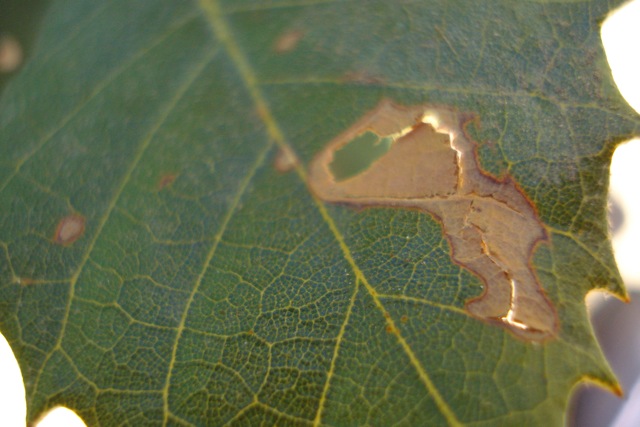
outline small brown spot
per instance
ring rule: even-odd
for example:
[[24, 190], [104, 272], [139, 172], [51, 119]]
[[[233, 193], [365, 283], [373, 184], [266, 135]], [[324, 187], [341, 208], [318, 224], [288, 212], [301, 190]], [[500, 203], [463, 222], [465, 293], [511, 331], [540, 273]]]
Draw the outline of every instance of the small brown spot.
[[30, 278], [24, 277], [18, 277], [14, 279], [14, 281], [15, 283], [22, 286], [28, 286], [34, 283], [34, 280]]
[[285, 173], [290, 171], [294, 169], [299, 163], [298, 159], [294, 152], [288, 147], [282, 147], [277, 154], [274, 161], [274, 166], [277, 171], [281, 173]]
[[248, 335], [252, 336], [253, 334], [254, 336], [254, 331], [253, 330], [249, 330], [248, 333]]
[[408, 319], [408, 316], [404, 315], [401, 317], [401, 321], [403, 324], [407, 323]]
[[9, 35], [0, 36], [0, 73], [10, 73], [16, 70], [21, 64], [23, 60], [23, 54], [22, 49], [18, 41], [13, 37]]
[[161, 190], [170, 185], [174, 182], [177, 176], [174, 174], [164, 174], [160, 179], [158, 183], [158, 189]]
[[276, 53], [281, 54], [287, 53], [295, 49], [297, 45], [304, 35], [304, 32], [300, 30], [291, 30], [284, 33], [278, 37], [274, 44], [273, 48]]
[[395, 333], [395, 330], [393, 326], [389, 325], [388, 324], [385, 328], [386, 332], [392, 334], [390, 333]]
[[72, 214], [61, 219], [58, 224], [54, 237], [54, 243], [64, 246], [72, 245], [84, 232], [85, 228], [85, 218], [76, 214]]

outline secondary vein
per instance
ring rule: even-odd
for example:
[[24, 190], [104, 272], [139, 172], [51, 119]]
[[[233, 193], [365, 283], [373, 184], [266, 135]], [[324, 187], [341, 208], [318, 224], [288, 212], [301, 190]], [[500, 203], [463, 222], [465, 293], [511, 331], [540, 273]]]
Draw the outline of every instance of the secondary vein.
[[179, 87], [161, 111], [154, 125], [144, 137], [133, 159], [121, 180], [104, 214], [100, 219], [95, 233], [70, 281], [68, 301], [62, 321], [62, 325], [56, 343], [48, 354], [34, 383], [30, 401], [37, 391], [42, 372], [53, 354], [60, 350], [71, 310], [71, 306], [75, 293], [75, 287], [95, 245], [118, 202], [124, 190], [132, 175], [156, 134], [187, 91], [201, 74], [217, 53], [216, 49], [204, 57], [202, 62], [198, 64]]
[[[259, 86], [254, 72], [244, 54], [234, 39], [221, 10], [216, 0], [199, 0], [199, 4], [205, 15], [215, 36], [222, 44], [239, 73], [241, 78], [251, 97], [270, 137], [283, 149], [292, 150], [271, 112]], [[387, 313], [375, 290], [369, 283], [367, 279], [354, 260], [350, 250], [337, 226], [328, 212], [323, 202], [313, 195], [312, 196], [318, 210], [330, 229], [339, 245], [345, 258], [354, 272], [357, 281], [363, 284], [371, 296], [376, 306], [383, 314]], [[462, 424], [439, 392], [406, 340], [397, 332], [395, 335], [426, 388], [432, 397], [440, 411], [450, 426], [461, 426]], [[296, 163], [295, 168], [296, 173], [303, 182], [307, 183], [307, 174], [302, 165]], [[390, 315], [385, 315], [387, 324], [393, 331], [399, 331]], [[319, 419], [314, 423], [319, 425]]]
[[208, 253], [202, 268], [197, 278], [196, 282], [184, 308], [177, 330], [175, 341], [173, 347], [163, 391], [163, 396], [164, 418], [163, 425], [167, 424], [170, 412], [169, 409], [169, 388], [175, 364], [180, 339], [185, 328], [188, 313], [213, 258], [217, 250], [219, 244], [233, 215], [240, 204], [241, 199], [260, 166], [264, 164], [267, 155], [273, 145], [273, 141], [270, 140], [265, 146], [259, 154], [251, 168], [242, 181], [216, 234], [212, 245]]

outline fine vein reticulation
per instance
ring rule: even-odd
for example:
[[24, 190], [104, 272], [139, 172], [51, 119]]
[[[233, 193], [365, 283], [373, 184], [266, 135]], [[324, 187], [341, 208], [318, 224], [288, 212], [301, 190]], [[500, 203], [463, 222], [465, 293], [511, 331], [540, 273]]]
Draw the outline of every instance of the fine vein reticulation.
[[[598, 285], [621, 291], [604, 237], [605, 171], [614, 139], [637, 128], [635, 116], [624, 113], [606, 78], [583, 97], [580, 93], [601, 69], [577, 59], [602, 59], [594, 23], [611, 5], [498, 2], [467, 14], [464, 2], [371, 2], [320, 0], [141, 2], [130, 8], [117, 0], [95, 7], [79, 2], [56, 2], [40, 49], [4, 93], [0, 129], [10, 154], [0, 175], [2, 238], [0, 242], [0, 323], [22, 366], [28, 394], [29, 422], [54, 405], [69, 405], [90, 424], [227, 425], [461, 425], [521, 424], [537, 418], [559, 425], [570, 389], [580, 378], [618, 389], [591, 335], [582, 296]], [[339, 162], [359, 151], [362, 141], [377, 147], [354, 168], [339, 174]], [[54, 75], [60, 86], [43, 92], [39, 84]], [[58, 31], [69, 15], [77, 17], [72, 28]], [[119, 49], [93, 50], [105, 41]]]
[[[253, 71], [243, 53], [233, 38], [218, 4], [215, 0], [200, 0], [199, 4], [204, 11], [216, 36], [225, 48], [241, 76], [243, 81], [255, 104], [258, 112], [265, 124], [270, 137], [284, 150], [292, 150], [272, 114], [260, 89]], [[317, 208], [333, 233], [340, 246], [345, 257], [353, 269], [357, 281], [363, 284], [373, 299], [376, 306], [384, 316], [389, 328], [394, 331], [399, 343], [444, 417], [451, 426], [461, 425], [454, 412], [444, 399], [407, 342], [399, 333], [394, 321], [388, 314], [377, 294], [353, 258], [350, 250], [332, 218], [319, 198], [315, 198]], [[314, 425], [320, 425], [323, 407], [329, 385], [327, 384], [323, 392]], [[299, 163], [295, 167], [296, 172], [303, 181], [308, 182], [307, 173]], [[338, 356], [341, 339], [338, 335], [334, 357]], [[326, 379], [327, 383], [331, 382], [331, 376], [329, 372]], [[168, 413], [167, 408], [164, 413]]]

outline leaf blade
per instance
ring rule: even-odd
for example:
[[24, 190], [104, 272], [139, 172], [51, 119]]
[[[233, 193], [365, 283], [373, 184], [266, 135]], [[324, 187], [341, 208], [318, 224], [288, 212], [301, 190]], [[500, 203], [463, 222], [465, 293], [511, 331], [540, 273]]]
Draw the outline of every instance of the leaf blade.
[[[160, 18], [140, 40], [125, 46], [148, 44], [152, 33], [176, 37], [171, 66], [164, 46], [152, 68], [146, 59], [137, 74], [121, 58], [108, 68], [122, 69], [121, 90], [105, 81], [106, 94], [84, 83], [100, 76], [84, 76], [79, 96], [63, 86], [72, 99], [50, 118], [53, 147], [74, 152], [69, 141], [87, 123], [86, 136], [102, 128], [89, 118], [99, 110], [90, 106], [111, 96], [111, 106], [132, 105], [136, 120], [111, 111], [113, 125], [106, 134], [132, 141], [139, 126], [142, 140], [158, 114], [158, 83], [176, 89], [175, 71], [191, 69], [199, 52], [210, 52], [217, 41], [228, 44], [174, 112], [166, 112], [166, 121], [138, 152], [123, 141], [109, 163], [90, 156], [90, 169], [122, 164], [108, 174], [70, 173], [65, 157], [55, 153], [15, 154], [10, 169], [21, 185], [9, 182], [3, 191], [7, 205], [28, 207], [32, 200], [47, 199], [35, 211], [37, 221], [14, 226], [18, 214], [2, 216], [3, 257], [3, 327], [17, 347], [28, 379], [41, 377], [31, 387], [30, 416], [57, 402], [74, 402], [89, 422], [210, 423], [278, 422], [284, 424], [341, 424], [354, 413], [353, 423], [379, 418], [390, 424], [523, 422], [528, 416], [560, 421], [568, 391], [577, 377], [589, 375], [613, 382], [590, 333], [581, 299], [588, 288], [618, 280], [603, 233], [605, 181], [597, 173], [606, 166], [615, 137], [638, 130], [636, 118], [616, 105], [620, 97], [592, 84], [585, 87], [597, 104], [573, 89], [553, 95], [564, 76], [541, 85], [536, 70], [551, 63], [546, 56], [528, 72], [514, 72], [521, 64], [508, 61], [497, 79], [490, 71], [500, 70], [463, 43], [476, 23], [465, 33], [453, 19], [464, 7], [407, 2], [402, 9], [374, 2], [366, 12], [380, 12], [350, 28], [344, 24], [355, 12], [365, 13], [361, 3], [289, 2], [214, 9], [208, 21], [192, 5], [173, 15], [142, 5], [130, 23], [154, 9]], [[374, 106], [384, 96], [408, 104], [436, 102], [479, 113], [481, 124], [466, 128], [479, 145], [481, 165], [496, 176], [508, 172], [538, 204], [553, 241], [537, 250], [535, 264], [553, 301], [560, 302], [564, 329], [559, 340], [536, 348], [466, 316], [463, 303], [481, 290], [480, 281], [450, 260], [450, 247], [435, 220], [423, 214], [388, 209], [357, 212], [325, 204], [307, 193], [304, 165], [331, 138]], [[88, 210], [86, 235], [53, 256], [44, 236], [53, 236], [52, 199], [59, 218], [67, 213], [66, 198]], [[273, 171], [268, 163], [255, 162], [255, 179], [241, 180], [253, 158], [275, 158], [274, 143], [300, 157], [293, 173]], [[561, 163], [575, 168], [580, 178], [571, 195], [543, 195], [554, 187], [547, 171]], [[532, 12], [546, 19], [559, 7], [584, 15], [585, 7], [577, 5], [528, 5], [515, 12], [521, 25]], [[273, 54], [275, 40], [300, 23], [308, 24], [289, 53]], [[3, 144], [26, 127], [17, 110], [4, 110]], [[604, 111], [605, 132], [588, 125], [576, 133], [577, 111]], [[503, 41], [487, 33], [498, 12], [480, 16], [484, 52]], [[417, 56], [420, 35], [432, 30], [438, 47], [433, 56]], [[18, 105], [15, 88], [36, 78], [38, 65], [31, 66], [5, 97], [3, 105]], [[76, 277], [78, 288], [57, 286], [77, 265], [90, 267]], [[570, 241], [603, 259], [600, 267], [590, 265]], [[106, 5], [102, 25], [130, 13]], [[554, 137], [570, 142], [569, 150], [547, 153]], [[547, 385], [519, 394], [542, 373], [547, 372]], [[579, 21], [572, 36], [586, 37], [593, 52], [593, 37]], [[36, 265], [23, 253], [27, 248], [46, 255]], [[571, 267], [589, 279], [579, 286], [572, 285]], [[344, 44], [329, 48], [319, 27]], [[85, 188], [61, 177], [90, 176]], [[571, 364], [563, 361], [564, 355], [578, 351], [582, 356]], [[526, 40], [516, 26], [506, 26], [518, 41]], [[44, 322], [32, 320], [37, 309], [46, 313]], [[522, 27], [539, 37], [540, 29], [531, 24]], [[76, 107], [80, 116], [59, 121]], [[365, 34], [385, 34], [390, 37], [366, 40]], [[556, 115], [564, 120], [571, 132], [561, 130]], [[34, 133], [31, 129], [24, 138], [33, 148]], [[143, 94], [144, 102], [131, 101], [133, 92]], [[407, 58], [401, 67], [388, 58]], [[110, 183], [108, 191], [101, 190], [100, 179]], [[600, 204], [593, 210], [585, 194]], [[213, 38], [205, 27], [214, 22]], [[550, 131], [536, 123], [551, 122]], [[539, 141], [532, 147], [517, 141]], [[572, 182], [569, 172], [559, 182]], [[42, 167], [53, 158], [55, 167]], [[488, 141], [497, 140], [494, 152]]]

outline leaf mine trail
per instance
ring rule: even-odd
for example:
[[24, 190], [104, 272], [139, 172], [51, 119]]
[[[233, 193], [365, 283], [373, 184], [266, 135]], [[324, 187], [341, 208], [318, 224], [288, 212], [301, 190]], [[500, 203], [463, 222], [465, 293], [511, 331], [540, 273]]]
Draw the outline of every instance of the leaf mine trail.
[[[518, 336], [528, 340], [542, 340], [556, 336], [559, 323], [557, 313], [545, 294], [534, 272], [530, 261], [536, 245], [546, 238], [546, 232], [532, 204], [509, 177], [499, 180], [480, 170], [473, 144], [462, 129], [469, 117], [447, 108], [430, 106], [399, 106], [388, 100], [383, 100], [360, 120], [329, 143], [311, 162], [308, 180], [312, 191], [324, 201], [361, 207], [390, 207], [416, 209], [431, 214], [439, 220], [451, 245], [453, 260], [479, 277], [485, 285], [483, 294], [467, 302], [466, 309], [474, 317], [506, 327]], [[381, 141], [392, 140], [389, 150], [376, 160], [366, 170], [339, 180], [332, 169], [336, 153], [364, 136], [372, 136]]]

